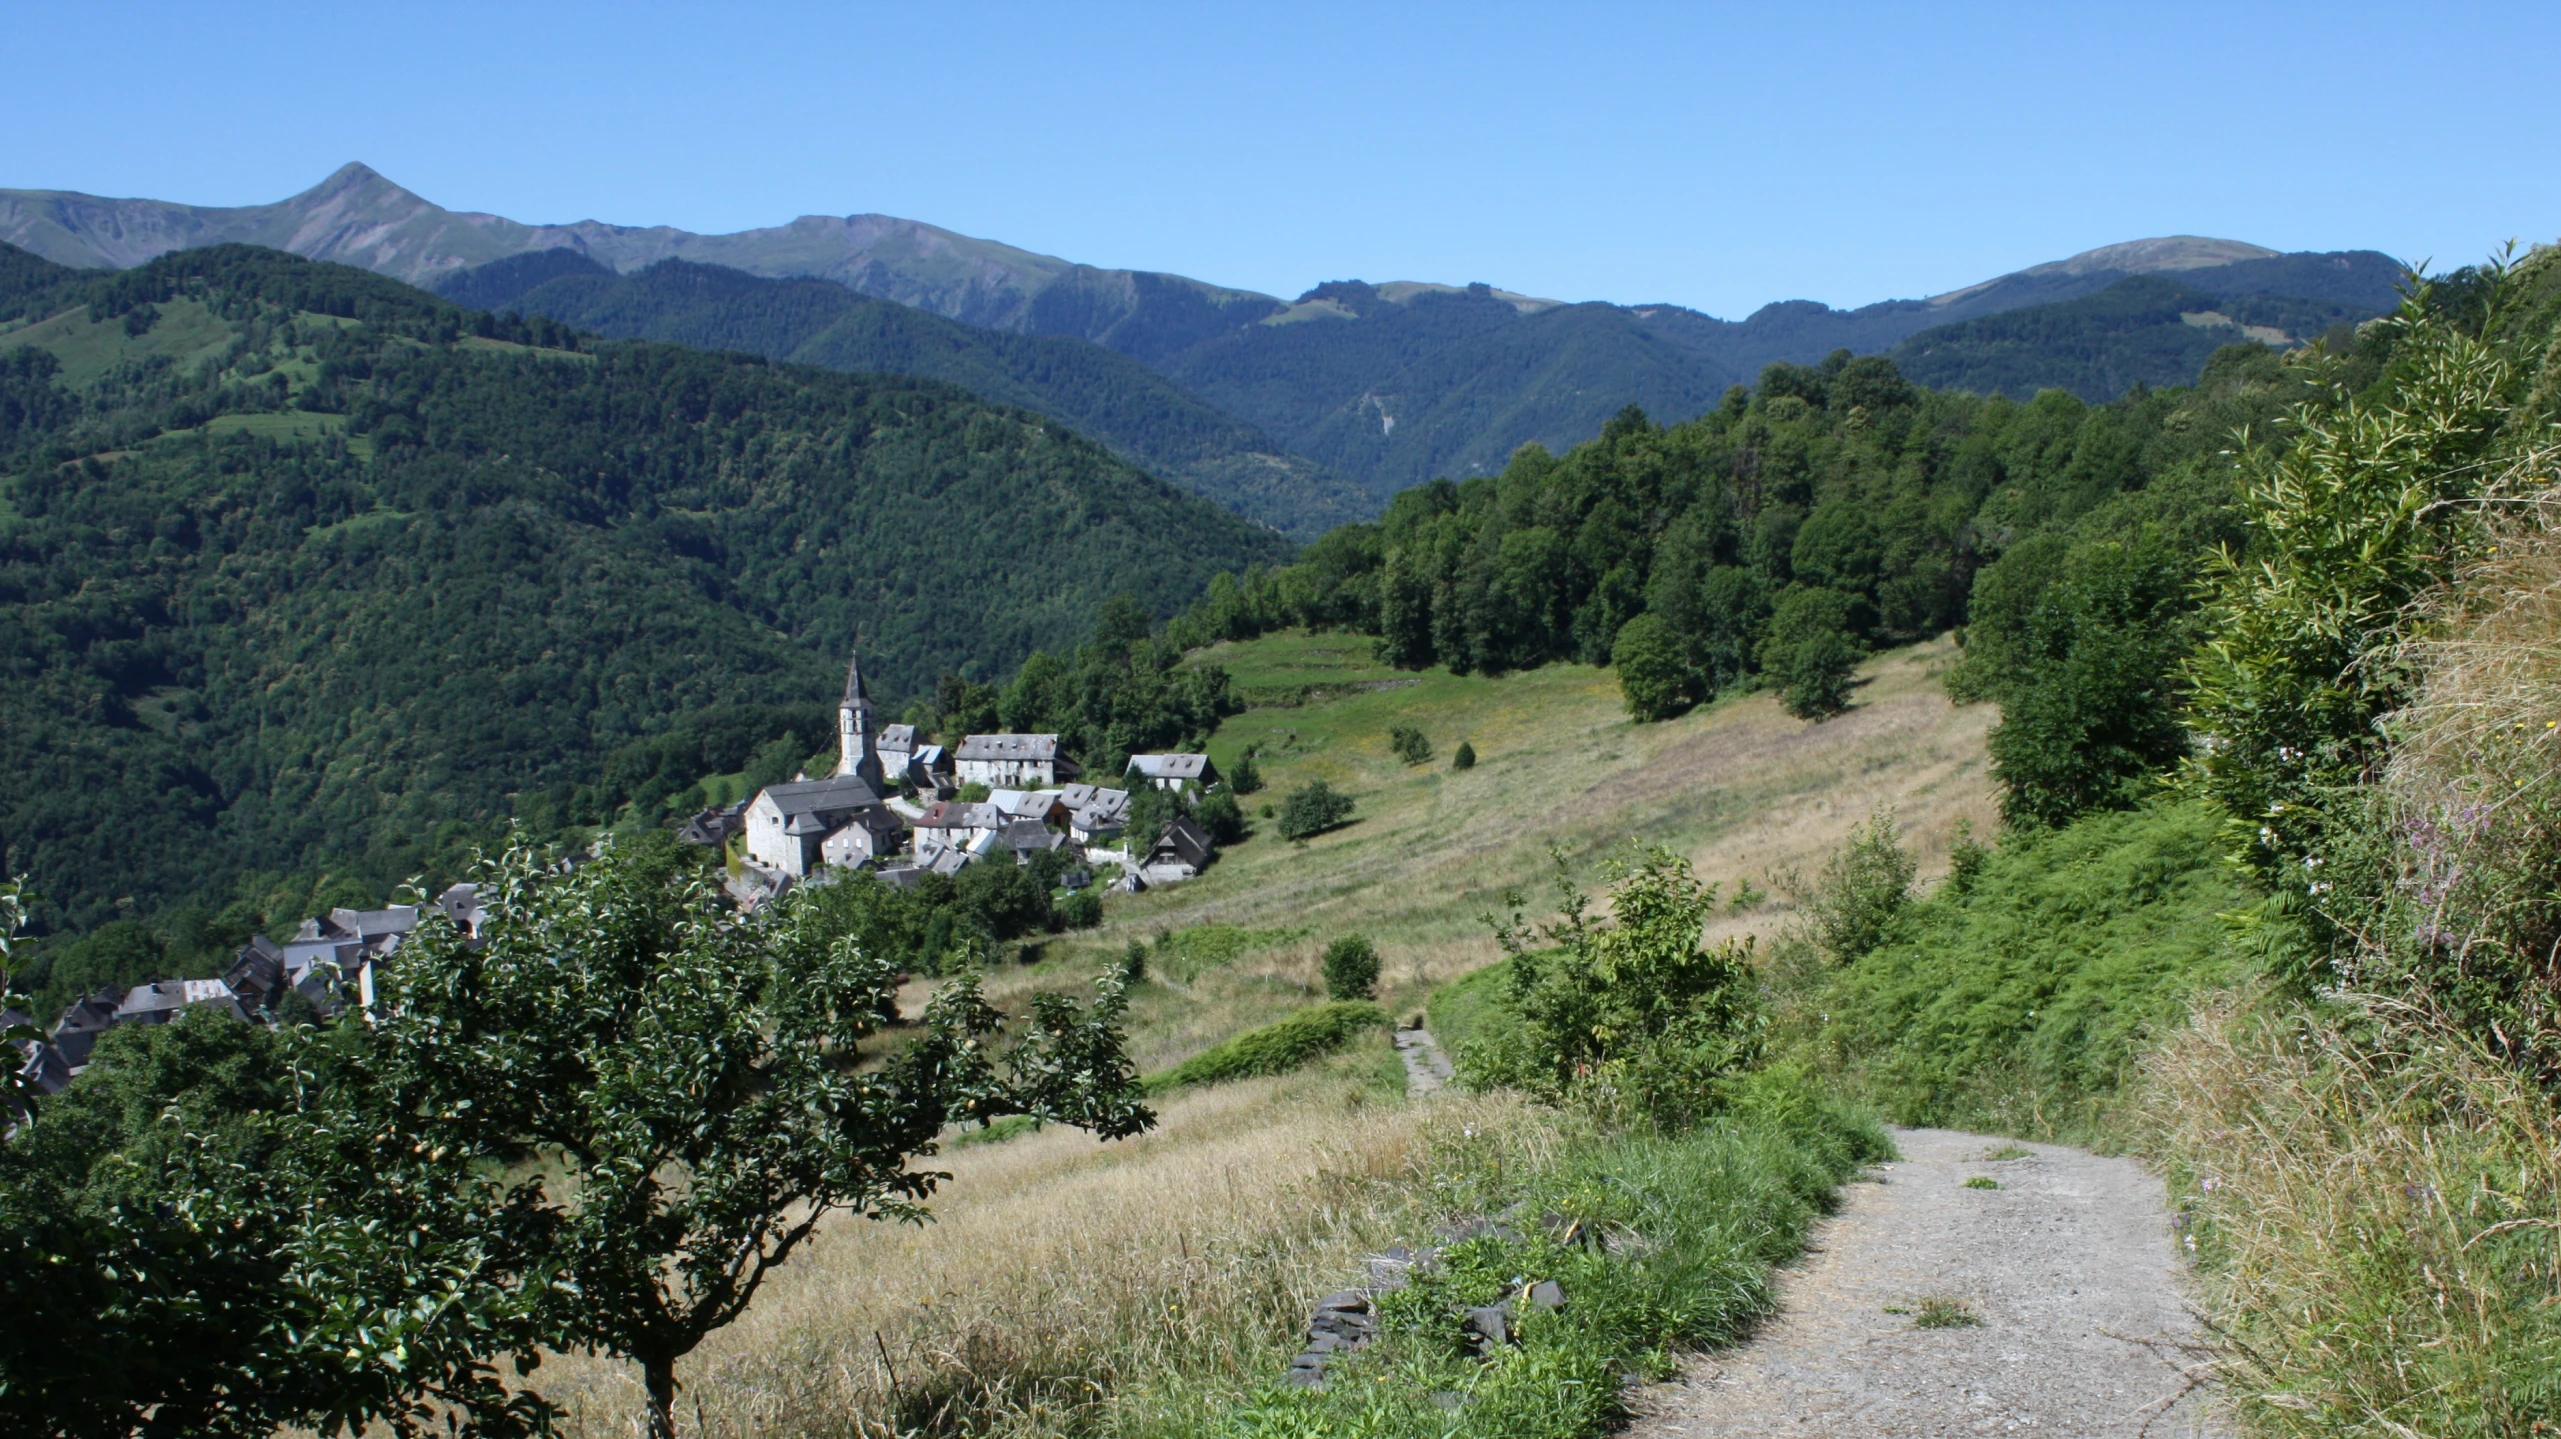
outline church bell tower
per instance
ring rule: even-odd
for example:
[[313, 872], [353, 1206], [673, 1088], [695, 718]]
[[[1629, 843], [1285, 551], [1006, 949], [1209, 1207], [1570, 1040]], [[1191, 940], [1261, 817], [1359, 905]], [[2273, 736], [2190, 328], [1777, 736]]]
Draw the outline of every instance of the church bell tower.
[[876, 748], [876, 727], [872, 705], [862, 687], [858, 652], [850, 662], [844, 697], [840, 705], [840, 757], [836, 772], [837, 776], [856, 776], [867, 782], [876, 793], [886, 793], [883, 769]]

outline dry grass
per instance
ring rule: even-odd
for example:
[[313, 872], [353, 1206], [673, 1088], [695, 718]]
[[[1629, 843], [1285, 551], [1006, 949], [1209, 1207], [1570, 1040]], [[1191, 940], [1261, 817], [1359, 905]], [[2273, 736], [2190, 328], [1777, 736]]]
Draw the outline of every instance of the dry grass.
[[[998, 982], [998, 995], [1094, 968], [1128, 941], [1215, 923], [1271, 934], [1268, 944], [1192, 981], [1180, 1002], [1140, 1016], [1141, 1031], [1157, 1020], [1194, 1026], [1189, 1052], [1321, 993], [1317, 960], [1325, 941], [1344, 932], [1368, 934], [1383, 955], [1381, 1001], [1400, 1014], [1418, 1008], [1432, 987], [1499, 957], [1483, 917], [1510, 887], [1544, 896], [1551, 842], [1584, 859], [1627, 839], [1668, 844], [1688, 855], [1704, 877], [1770, 891], [1779, 872], [1812, 868], [1879, 804], [1895, 808], [1927, 875], [1941, 872], [1959, 820], [1988, 833], [1998, 813], [1982, 749], [1993, 708], [1952, 706], [1938, 683], [1955, 647], [1939, 640], [1871, 661], [1853, 709], [1819, 725], [1789, 718], [1772, 695], [1749, 696], [1657, 726], [1629, 722], [1609, 672], [1564, 664], [1497, 679], [1432, 674], [1403, 689], [1351, 693], [1322, 705], [1250, 711], [1227, 722], [1212, 749], [1223, 765], [1246, 743], [1262, 743], [1267, 800], [1320, 776], [1359, 799], [1355, 824], [1295, 847], [1263, 830], [1195, 882], [1112, 903], [1105, 928], [1056, 946], [1054, 961]], [[1462, 736], [1473, 740], [1481, 762], [1471, 771], [1401, 765], [1387, 749], [1387, 730], [1399, 723], [1421, 727], [1445, 755]], [[1774, 902], [1718, 919], [1708, 938], [1776, 930], [1786, 911]], [[1251, 645], [1237, 645], [1230, 661], [1252, 662]]]
[[2547, 1433], [2561, 1410], [2561, 1127], [2546, 1096], [2460, 1037], [2425, 1027], [2412, 1013], [2379, 1011], [2354, 1023], [2329, 1023], [2292, 1009], [2272, 1016], [2229, 1000], [2207, 1007], [2153, 1061], [2153, 1102], [2189, 1248], [2201, 1254], [2210, 1310], [2220, 1322], [2229, 1391], [2262, 1432], [2289, 1435], [2521, 1435]]
[[[741, 1322], [713, 1336], [681, 1370], [683, 1429], [688, 1435], [887, 1435], [924, 1426], [1003, 1434], [1183, 1432], [1186, 1421], [1266, 1380], [1314, 1295], [1341, 1282], [1362, 1252], [1414, 1231], [1413, 1196], [1470, 1147], [1497, 1144], [1535, 1152], [1556, 1138], [1549, 1121], [1494, 1098], [1380, 1106], [1341, 1069], [1220, 1087], [1171, 1100], [1157, 1133], [1111, 1146], [1062, 1129], [952, 1153], [935, 1162], [954, 1175], [928, 1227], [892, 1227], [845, 1219], [771, 1285]], [[630, 1436], [641, 1411], [637, 1371], [628, 1365], [568, 1355], [540, 1370], [541, 1388], [573, 1406], [570, 1436]]]

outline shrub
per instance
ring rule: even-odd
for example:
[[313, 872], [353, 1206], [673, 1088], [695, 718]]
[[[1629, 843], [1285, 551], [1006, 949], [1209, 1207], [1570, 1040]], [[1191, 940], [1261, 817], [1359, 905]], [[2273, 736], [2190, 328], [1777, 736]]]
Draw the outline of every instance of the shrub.
[[1462, 771], [1472, 769], [1477, 761], [1477, 754], [1471, 742], [1462, 740], [1454, 752], [1452, 759], [1452, 769]]
[[1289, 1072], [1339, 1050], [1366, 1031], [1390, 1027], [1390, 1016], [1376, 1004], [1362, 1001], [1336, 1001], [1300, 1010], [1272, 1024], [1244, 1032], [1171, 1068], [1148, 1077], [1144, 1086], [1151, 1095], [1178, 1088]]
[[1881, 807], [1828, 859], [1816, 884], [1799, 899], [1817, 944], [1837, 964], [1848, 964], [1873, 950], [1888, 939], [1909, 900], [1918, 862], [1899, 842], [1895, 814]]
[[1374, 999], [1381, 966], [1377, 952], [1366, 938], [1355, 935], [1338, 938], [1329, 944], [1323, 954], [1322, 967], [1328, 998], [1337, 1001]]
[[1434, 749], [1428, 737], [1417, 727], [1398, 725], [1390, 728], [1390, 748], [1399, 759], [1410, 766], [1428, 762], [1433, 757]]
[[1195, 815], [1214, 844], [1222, 847], [1240, 842], [1247, 836], [1246, 818], [1234, 794], [1222, 789], [1209, 795], [1201, 801]]
[[1254, 749], [1248, 748], [1238, 756], [1233, 766], [1227, 773], [1227, 788], [1236, 796], [1247, 796], [1260, 791], [1264, 785]]
[[1087, 930], [1099, 926], [1103, 918], [1103, 908], [1100, 895], [1090, 885], [1069, 895], [1058, 907], [1059, 917], [1064, 927], [1070, 930]]
[[1280, 805], [1277, 817], [1277, 830], [1284, 839], [1303, 840], [1344, 823], [1351, 815], [1355, 804], [1351, 797], [1335, 791], [1319, 778], [1289, 793]]
[[1134, 937], [1127, 942], [1119, 968], [1119, 973], [1125, 986], [1133, 986], [1143, 981], [1148, 974], [1148, 949], [1144, 941]]
[[1507, 1004], [1523, 1023], [1509, 1040], [1461, 1051], [1472, 1084], [1514, 1084], [1552, 1102], [1571, 1100], [1670, 1130], [1694, 1122], [1716, 1106], [1718, 1083], [1758, 1060], [1765, 1030], [1750, 962], [1750, 940], [1699, 947], [1704, 925], [1715, 909], [1716, 887], [1699, 882], [1684, 858], [1655, 847], [1608, 864], [1614, 922], [1606, 927], [1586, 918], [1588, 899], [1565, 877], [1559, 860], [1560, 918], [1533, 929], [1516, 909], [1497, 935], [1510, 957]]

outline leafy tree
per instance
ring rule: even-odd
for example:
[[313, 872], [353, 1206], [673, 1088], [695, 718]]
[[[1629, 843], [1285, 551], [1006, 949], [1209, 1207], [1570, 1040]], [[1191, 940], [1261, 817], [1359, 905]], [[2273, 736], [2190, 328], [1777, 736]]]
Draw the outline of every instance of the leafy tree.
[[1283, 839], [1303, 840], [1344, 823], [1355, 808], [1353, 799], [1334, 790], [1321, 778], [1288, 793], [1277, 812], [1276, 827]]
[[1260, 791], [1265, 785], [1253, 748], [1249, 747], [1240, 753], [1227, 775], [1227, 785], [1230, 792], [1239, 797], [1250, 795]]
[[1429, 739], [1421, 729], [1412, 726], [1398, 725], [1390, 728], [1390, 749], [1406, 765], [1417, 765], [1428, 762], [1433, 756], [1433, 747]]
[[1688, 661], [1681, 640], [1666, 620], [1651, 613], [1636, 616], [1621, 627], [1611, 652], [1611, 663], [1618, 672], [1622, 694], [1631, 716], [1641, 721], [1660, 721], [1687, 711], [1701, 699], [1699, 677]]
[[[1900, 842], [1896, 818], [1890, 809], [1875, 810], [1827, 860], [1816, 882], [1811, 887], [1792, 881], [1817, 946], [1838, 965], [1852, 963], [1891, 940], [1912, 895], [1918, 862]], [[1979, 863], [1980, 854], [1968, 856], [1969, 862]]]
[[1862, 650], [1850, 631], [1858, 603], [1855, 597], [1837, 590], [1799, 587], [1784, 594], [1775, 608], [1767, 635], [1760, 647], [1760, 666], [1781, 689], [1789, 712], [1801, 718], [1820, 719], [1847, 708], [1851, 679]]
[[663, 846], [613, 846], [566, 875], [520, 847], [493, 861], [481, 880], [492, 913], [477, 944], [433, 915], [386, 973], [375, 1060], [417, 1145], [494, 1162], [538, 1155], [544, 1170], [521, 1187], [559, 1281], [544, 1316], [551, 1342], [633, 1358], [643, 1368], [652, 1439], [673, 1439], [676, 1361], [736, 1316], [832, 1211], [915, 1221], [942, 1176], [914, 1167], [943, 1125], [1024, 1113], [1120, 1138], [1149, 1125], [1118, 1030], [1124, 992], [1107, 977], [1090, 1008], [1050, 994], [1034, 999], [1022, 1043], [1000, 1057], [988, 1043], [1005, 1025], [966, 971], [937, 994], [913, 1043], [864, 1068], [865, 1046], [893, 1016], [898, 965], [826, 924], [823, 910], [788, 897], [762, 922], [737, 918], [709, 875], [674, 863]]
[[1453, 769], [1462, 771], [1472, 769], [1477, 762], [1477, 754], [1471, 742], [1463, 739], [1453, 754], [1452, 761]]
[[1613, 922], [1590, 919], [1588, 900], [1558, 862], [1559, 917], [1543, 926], [1526, 922], [1518, 895], [1506, 895], [1512, 912], [1496, 933], [1511, 958], [1506, 1001], [1525, 1022], [1517, 1042], [1503, 1049], [1470, 1048], [1460, 1056], [1472, 1082], [1517, 1084], [1552, 1102], [1568, 1100], [1668, 1128], [1685, 1126], [1715, 1110], [1719, 1081], [1758, 1061], [1766, 1025], [1758, 1006], [1748, 938], [1701, 949], [1702, 928], [1715, 911], [1716, 887], [1699, 882], [1683, 858], [1657, 847], [1609, 862]]
[[1242, 809], [1233, 793], [1224, 788], [1205, 796], [1197, 807], [1195, 816], [1207, 832], [1213, 845], [1222, 847], [1240, 842], [1247, 836], [1247, 825]]
[[1375, 999], [1381, 964], [1377, 951], [1365, 937], [1353, 935], [1340, 937], [1329, 943], [1322, 956], [1322, 968], [1328, 999], [1334, 1001]]
[[1002, 850], [997, 855], [965, 867], [952, 879], [955, 914], [975, 933], [990, 941], [1012, 940], [1050, 928], [1053, 915], [1048, 889], [1027, 865], [1014, 863]]

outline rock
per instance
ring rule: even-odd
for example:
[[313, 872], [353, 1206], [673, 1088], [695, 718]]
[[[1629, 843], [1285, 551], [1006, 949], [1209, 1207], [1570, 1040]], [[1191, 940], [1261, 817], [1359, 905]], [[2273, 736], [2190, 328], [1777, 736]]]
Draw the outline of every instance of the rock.
[[1507, 1303], [1468, 1309], [1463, 1327], [1477, 1335], [1480, 1350], [1486, 1352], [1510, 1342], [1510, 1307]]
[[1334, 1333], [1321, 1331], [1311, 1334], [1302, 1357], [1309, 1355], [1328, 1355], [1349, 1346], [1349, 1341], [1343, 1336]]
[[1368, 1294], [1358, 1290], [1343, 1290], [1329, 1294], [1317, 1302], [1314, 1307], [1318, 1313], [1337, 1312], [1366, 1314], [1372, 1309]]
[[1294, 1366], [1282, 1376], [1282, 1383], [1287, 1386], [1311, 1389], [1323, 1389], [1325, 1380], [1323, 1371], [1318, 1368], [1303, 1368]]
[[1375, 1321], [1371, 1316], [1334, 1311], [1319, 1312], [1312, 1318], [1308, 1327], [1310, 1335], [1321, 1333], [1333, 1334], [1354, 1342], [1366, 1340], [1374, 1329]]
[[1534, 1308], [1547, 1311], [1561, 1310], [1566, 1303], [1564, 1292], [1556, 1281], [1546, 1280], [1532, 1285], [1526, 1293], [1527, 1302]]

